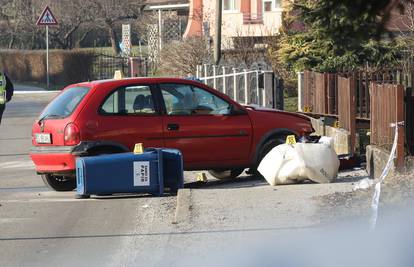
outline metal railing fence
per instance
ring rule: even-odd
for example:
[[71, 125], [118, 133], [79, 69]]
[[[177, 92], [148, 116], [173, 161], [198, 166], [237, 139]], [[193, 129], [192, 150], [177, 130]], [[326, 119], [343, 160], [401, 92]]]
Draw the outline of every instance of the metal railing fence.
[[197, 71], [196, 76], [207, 85], [221, 92], [226, 94], [234, 100], [242, 104], [249, 105], [256, 105], [264, 107], [282, 109], [284, 108], [283, 93], [283, 80], [278, 78], [273, 71], [265, 70], [257, 70], [241, 69], [223, 66], [208, 65], [207, 64], [197, 66]]

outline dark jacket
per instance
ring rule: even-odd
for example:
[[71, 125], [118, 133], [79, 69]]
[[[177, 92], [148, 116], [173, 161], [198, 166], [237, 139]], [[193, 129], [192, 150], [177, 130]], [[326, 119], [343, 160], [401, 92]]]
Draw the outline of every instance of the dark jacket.
[[12, 98], [14, 91], [14, 87], [11, 81], [8, 77], [9, 76], [5, 75], [6, 81], [6, 102], [9, 102]]

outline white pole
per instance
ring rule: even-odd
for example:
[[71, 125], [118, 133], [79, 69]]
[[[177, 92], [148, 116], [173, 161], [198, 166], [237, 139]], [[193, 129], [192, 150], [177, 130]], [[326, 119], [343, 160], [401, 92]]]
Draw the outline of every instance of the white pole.
[[196, 77], [199, 78], [200, 78], [199, 69], [199, 65], [197, 65], [196, 68]]
[[158, 13], [159, 27], [159, 51], [163, 50], [162, 49], [162, 22], [161, 9], [158, 9]]
[[244, 86], [245, 84], [244, 89], [245, 101], [245, 105], [247, 105], [249, 101], [248, 90], [248, 78], [247, 69], [244, 69]]
[[48, 25], [46, 25], [46, 70], [47, 74], [46, 72], [47, 80], [47, 88], [49, 88], [49, 46], [48, 29]]
[[238, 103], [237, 92], [237, 83], [236, 72], [236, 68], [233, 68], [233, 76], [234, 74], [233, 79], [233, 100], [237, 101]]
[[257, 99], [257, 105], [261, 106], [260, 105], [260, 97], [259, 82], [259, 71], [256, 71], [256, 83], [257, 95], [256, 93]]
[[266, 107], [266, 103], [267, 105], [266, 100], [266, 74], [264, 73], [262, 73], [263, 84], [262, 93], [262, 106], [265, 107]]
[[216, 70], [216, 66], [214, 64], [213, 67], [213, 78], [214, 76], [213, 81], [213, 85], [214, 89], [217, 89], [217, 79], [216, 74], [217, 74]]
[[222, 68], [222, 82], [223, 86], [222, 91], [224, 94], [227, 94], [226, 87], [226, 68], [224, 65]]

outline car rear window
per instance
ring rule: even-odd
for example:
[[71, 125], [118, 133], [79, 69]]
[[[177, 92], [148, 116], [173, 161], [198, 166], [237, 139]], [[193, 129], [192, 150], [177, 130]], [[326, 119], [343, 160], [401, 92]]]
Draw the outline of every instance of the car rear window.
[[72, 113], [76, 108], [91, 88], [85, 87], [72, 87], [64, 91], [53, 100], [44, 110], [39, 117], [40, 118], [52, 117], [57, 118], [63, 118], [68, 116], [72, 114]]

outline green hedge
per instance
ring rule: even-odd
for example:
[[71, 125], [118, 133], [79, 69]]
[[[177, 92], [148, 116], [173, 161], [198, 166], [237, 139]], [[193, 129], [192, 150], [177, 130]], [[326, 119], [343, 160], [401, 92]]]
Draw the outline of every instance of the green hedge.
[[[65, 85], [89, 80], [92, 76], [93, 65], [95, 56], [93, 52], [87, 51], [69, 50], [51, 50], [49, 53], [50, 83], [53, 84]], [[13, 81], [20, 82], [35, 82], [46, 83], [46, 52], [43, 50], [32, 51], [34, 50], [0, 50], [0, 69], [4, 70]]]

